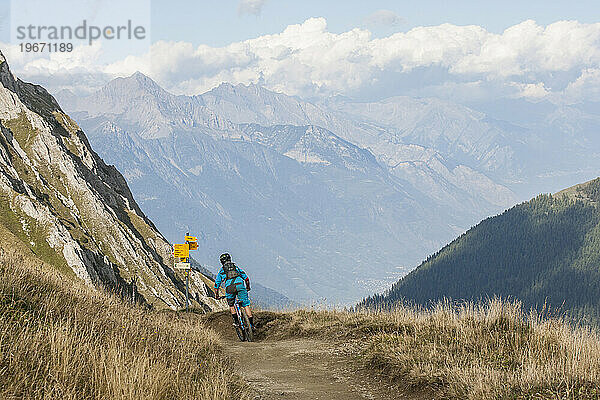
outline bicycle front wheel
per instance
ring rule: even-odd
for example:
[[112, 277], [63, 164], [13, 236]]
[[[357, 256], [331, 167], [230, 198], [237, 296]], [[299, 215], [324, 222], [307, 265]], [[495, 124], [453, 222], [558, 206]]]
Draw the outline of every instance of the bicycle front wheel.
[[254, 338], [253, 335], [253, 328], [250, 323], [249, 319], [246, 313], [246, 310], [242, 310], [242, 313], [244, 321], [245, 335], [246, 339], [248, 342], [252, 342]]
[[245, 334], [243, 329], [239, 326], [237, 326], [235, 327], [236, 333], [240, 341], [245, 341]]

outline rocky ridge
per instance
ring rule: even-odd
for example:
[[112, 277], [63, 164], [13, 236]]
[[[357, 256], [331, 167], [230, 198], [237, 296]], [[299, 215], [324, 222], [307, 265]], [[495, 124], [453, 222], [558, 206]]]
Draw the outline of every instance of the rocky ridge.
[[[107, 165], [91, 148], [85, 134], [42, 87], [24, 82], [13, 76], [4, 56], [0, 54], [0, 183], [2, 223], [26, 243], [38, 257], [74, 275], [91, 285], [100, 285], [124, 295], [134, 294], [136, 300], [160, 307], [178, 308], [184, 304], [184, 285], [182, 279], [172, 268], [171, 246], [140, 209], [123, 177], [114, 166]], [[194, 301], [200, 306], [211, 309], [219, 307], [217, 302], [210, 298], [201, 280], [191, 282]]]

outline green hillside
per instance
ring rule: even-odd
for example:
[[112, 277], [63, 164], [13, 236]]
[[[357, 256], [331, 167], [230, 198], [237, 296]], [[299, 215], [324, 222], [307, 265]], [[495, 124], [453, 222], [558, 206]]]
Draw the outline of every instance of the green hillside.
[[545, 304], [553, 311], [565, 311], [576, 318], [585, 317], [600, 321], [600, 209], [600, 178], [565, 190], [555, 195], [542, 195], [508, 210], [501, 215], [484, 220], [422, 263], [419, 267], [393, 285], [387, 293], [368, 298], [360, 305], [370, 307], [386, 307], [403, 300], [423, 305], [445, 298], [457, 300], [475, 300], [496, 295], [517, 298], [527, 307], [543, 308]]

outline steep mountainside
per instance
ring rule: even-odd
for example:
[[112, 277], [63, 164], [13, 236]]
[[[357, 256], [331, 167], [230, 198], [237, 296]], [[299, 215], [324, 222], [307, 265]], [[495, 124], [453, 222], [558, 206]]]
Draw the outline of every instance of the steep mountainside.
[[585, 316], [600, 320], [600, 237], [600, 178], [565, 190], [555, 195], [541, 195], [530, 201], [519, 205], [498, 216], [487, 219], [430, 257], [416, 269], [396, 283], [385, 295], [368, 298], [362, 305], [373, 306], [389, 305], [402, 299], [425, 305], [445, 297], [456, 299], [475, 299], [497, 295], [516, 297], [528, 307], [541, 308], [545, 303], [551, 307], [569, 311], [576, 317]]
[[[54, 99], [41, 87], [20, 81], [13, 76], [4, 57], [0, 53], [0, 223], [18, 237], [41, 259], [65, 271], [75, 275], [89, 284], [101, 285], [126, 295], [131, 294], [130, 282], [135, 278], [138, 293], [137, 300], [173, 308], [181, 306], [184, 300], [184, 285], [171, 268], [172, 260], [170, 245], [141, 211], [121, 174], [113, 166], [109, 166], [91, 149], [86, 137], [76, 124], [62, 110]], [[217, 306], [213, 299], [208, 298], [203, 283], [193, 284], [193, 296], [200, 305], [211, 308]]]

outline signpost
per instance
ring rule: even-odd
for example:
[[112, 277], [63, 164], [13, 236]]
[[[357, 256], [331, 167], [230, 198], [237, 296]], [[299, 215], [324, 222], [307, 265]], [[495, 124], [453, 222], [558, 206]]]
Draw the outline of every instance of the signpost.
[[189, 258], [189, 245], [190, 244], [187, 243], [183, 244], [174, 244], [174, 253], [173, 253], [175, 258], [185, 259]]
[[186, 278], [186, 310], [190, 309], [189, 308], [189, 275], [191, 271], [191, 266], [189, 258], [189, 251], [198, 249], [197, 237], [188, 235], [190, 234], [186, 232], [185, 239], [186, 243], [182, 244], [173, 244], [173, 254], [175, 261], [175, 269], [181, 270], [185, 272]]
[[175, 269], [186, 270], [190, 270], [191, 268], [191, 264], [187, 262], [176, 262], [175, 265]]

